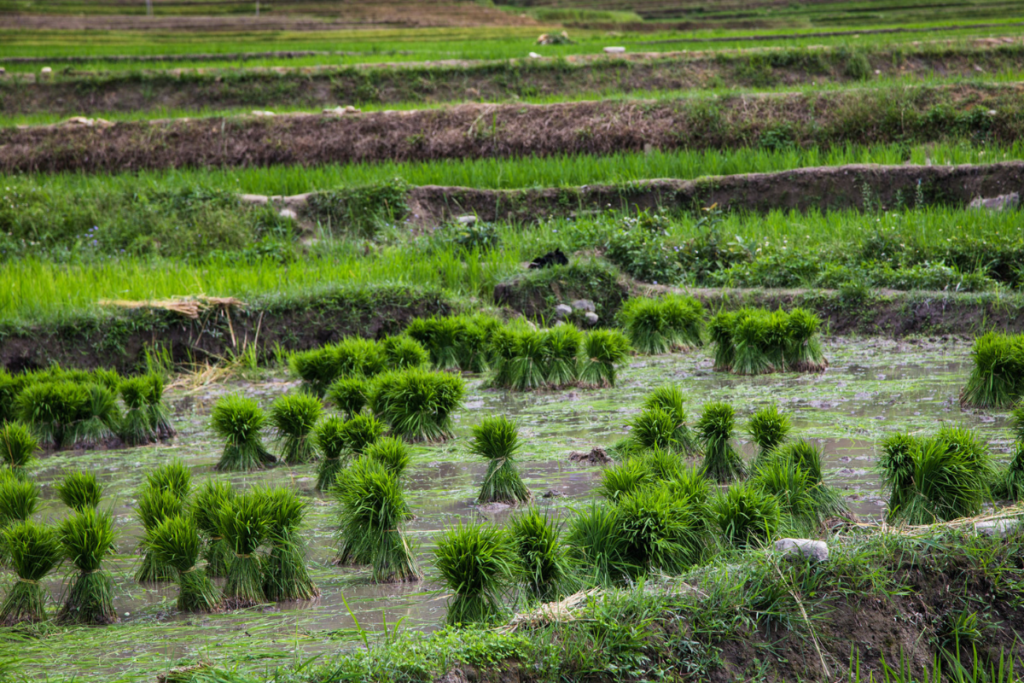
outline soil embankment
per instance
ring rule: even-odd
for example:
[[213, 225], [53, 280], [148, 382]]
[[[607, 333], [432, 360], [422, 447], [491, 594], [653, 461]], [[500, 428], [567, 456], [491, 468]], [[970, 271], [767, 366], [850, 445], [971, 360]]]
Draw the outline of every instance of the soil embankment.
[[63, 125], [0, 129], [0, 172], [109, 172], [166, 168], [255, 166], [508, 157], [565, 154], [603, 154], [651, 149], [822, 146], [903, 142], [910, 144], [960, 137], [1006, 143], [1024, 137], [1024, 85], [989, 86], [957, 86], [851, 90], [821, 94], [788, 93], [649, 101], [610, 101], [531, 105], [464, 105], [445, 109], [336, 115], [301, 115], [119, 123], [111, 125]]

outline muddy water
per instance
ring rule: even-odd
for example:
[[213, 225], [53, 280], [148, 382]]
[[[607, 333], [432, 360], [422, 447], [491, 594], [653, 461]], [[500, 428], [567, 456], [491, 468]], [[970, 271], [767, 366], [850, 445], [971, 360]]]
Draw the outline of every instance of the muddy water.
[[[1005, 414], [961, 413], [956, 398], [967, 371], [967, 345], [957, 341], [904, 343], [881, 340], [833, 341], [826, 347], [832, 365], [823, 375], [779, 375], [745, 378], [712, 373], [708, 353], [638, 359], [621, 372], [619, 386], [612, 390], [512, 394], [484, 389], [480, 379], [471, 379], [466, 407], [458, 416], [457, 439], [438, 447], [418, 447], [407, 477], [408, 495], [416, 516], [409, 531], [427, 580], [414, 585], [374, 586], [365, 570], [332, 566], [334, 501], [313, 491], [314, 467], [280, 468], [259, 474], [229, 475], [212, 472], [221, 448], [206, 427], [210, 407], [219, 395], [238, 390], [266, 402], [297, 387], [286, 375], [271, 372], [255, 381], [235, 382], [193, 392], [175, 390], [171, 396], [180, 433], [173, 444], [119, 451], [67, 453], [46, 457], [33, 472], [46, 498], [39, 517], [50, 522], [67, 514], [55, 498], [52, 484], [70, 469], [93, 469], [107, 488], [104, 504], [114, 513], [118, 532], [117, 555], [107, 563], [116, 579], [116, 606], [123, 623], [110, 627], [44, 631], [44, 636], [16, 645], [23, 672], [37, 678], [77, 675], [84, 680], [141, 680], [177, 664], [207, 659], [258, 672], [357, 646], [360, 628], [377, 632], [394, 627], [430, 630], [443, 620], [446, 596], [436, 583], [431, 563], [432, 541], [439, 530], [458, 521], [506, 521], [508, 509], [480, 509], [472, 503], [486, 466], [465, 452], [470, 427], [488, 414], [502, 413], [519, 419], [526, 446], [521, 456], [523, 476], [541, 505], [557, 515], [571, 514], [571, 507], [589, 501], [602, 469], [569, 464], [567, 453], [617, 442], [648, 391], [664, 383], [678, 383], [685, 392], [692, 422], [704, 401], [725, 400], [737, 407], [739, 447], [752, 456], [742, 430], [748, 415], [773, 401], [792, 417], [795, 437], [817, 441], [826, 451], [829, 482], [841, 489], [858, 515], [877, 518], [884, 510], [874, 469], [878, 439], [895, 430], [930, 432], [945, 420], [977, 428], [1000, 455], [1009, 449]], [[294, 486], [309, 499], [308, 534], [312, 572], [324, 595], [316, 602], [272, 605], [223, 615], [185, 616], [174, 611], [175, 586], [139, 586], [132, 578], [137, 565], [140, 528], [135, 518], [135, 494], [148, 471], [171, 458], [182, 458], [192, 467], [196, 483], [213, 476], [231, 479], [239, 488], [259, 483]], [[47, 584], [56, 601], [65, 587], [59, 575]]]

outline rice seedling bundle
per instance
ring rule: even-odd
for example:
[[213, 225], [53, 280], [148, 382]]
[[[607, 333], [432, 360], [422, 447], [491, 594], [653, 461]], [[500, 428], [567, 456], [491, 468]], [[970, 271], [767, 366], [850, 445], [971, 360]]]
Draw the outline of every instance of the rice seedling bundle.
[[314, 444], [321, 457], [317, 467], [317, 481], [315, 487], [317, 491], [326, 491], [333, 486], [337, 475], [344, 466], [344, 456], [348, 453], [347, 446], [346, 422], [338, 416], [330, 416], [317, 423], [314, 427], [312, 435]]
[[560, 529], [555, 521], [535, 508], [531, 508], [514, 516], [509, 520], [508, 531], [518, 558], [517, 571], [531, 597], [542, 602], [555, 601], [568, 592], [571, 581], [571, 573], [566, 552], [560, 541]]
[[761, 462], [756, 468], [750, 481], [751, 485], [768, 494], [773, 496], [778, 500], [781, 513], [790, 515], [794, 519], [818, 521], [817, 506], [810, 492], [813, 485], [807, 471], [799, 467], [791, 458], [779, 457], [772, 457]]
[[322, 347], [318, 349], [293, 353], [289, 358], [289, 366], [293, 373], [302, 378], [304, 390], [320, 398], [324, 397], [331, 384], [337, 379], [345, 377], [371, 377], [385, 370], [385, 359], [381, 347], [374, 341], [356, 337], [349, 337], [335, 344]]
[[452, 436], [452, 415], [462, 404], [465, 393], [465, 383], [461, 377], [446, 373], [425, 371], [418, 368], [384, 373], [375, 378], [370, 387], [369, 405], [375, 416], [390, 425], [392, 434], [410, 441], [440, 442]]
[[519, 336], [517, 331], [506, 327], [495, 330], [490, 339], [490, 348], [489, 353], [492, 365], [492, 372], [491, 385], [496, 387], [509, 388], [513, 387], [513, 367], [512, 363], [518, 352]]
[[148, 553], [153, 555], [159, 564], [173, 569], [179, 586], [177, 606], [180, 611], [193, 613], [214, 612], [220, 608], [221, 596], [208, 574], [197, 567], [202, 545], [196, 522], [191, 515], [178, 515], [165, 518], [154, 528], [148, 532], [145, 542]]
[[627, 301], [620, 312], [620, 320], [632, 347], [642, 354], [662, 354], [677, 350], [686, 350], [701, 345], [704, 313], [703, 306], [693, 298], [669, 295], [660, 299], [634, 298]]
[[33, 481], [20, 479], [12, 473], [5, 474], [4, 470], [0, 472], [0, 526], [21, 521], [27, 521], [37, 509], [39, 500], [39, 491]]
[[119, 436], [126, 445], [133, 446], [145, 445], [155, 440], [156, 435], [153, 430], [149, 412], [149, 397], [152, 387], [145, 377], [137, 377], [124, 380], [120, 386], [120, 393], [125, 406], [125, 411], [121, 421], [121, 426]]
[[986, 485], [995, 478], [995, 471], [989, 449], [986, 443], [980, 439], [976, 431], [960, 426], [944, 425], [937, 431], [936, 438], [946, 444], [948, 449], [956, 452], [962, 456], [964, 461], [975, 471], [980, 481]]
[[708, 338], [714, 346], [714, 363], [713, 370], [721, 372], [727, 372], [731, 370], [735, 361], [735, 356], [732, 332], [738, 312], [720, 312], [711, 318], [708, 323]]
[[117, 622], [118, 618], [113, 606], [113, 580], [110, 574], [102, 568], [103, 559], [113, 551], [114, 535], [112, 519], [108, 514], [88, 509], [63, 520], [58, 528], [65, 559], [73, 564], [78, 571], [57, 616], [58, 622], [66, 624], [90, 624], [103, 625]]
[[791, 424], [788, 416], [781, 413], [776, 405], [772, 404], [757, 411], [751, 416], [747, 426], [747, 431], [758, 448], [758, 453], [755, 462], [755, 466], [765, 459], [767, 455], [779, 447], [786, 439], [791, 429]]
[[385, 365], [388, 369], [397, 370], [422, 367], [430, 362], [430, 355], [423, 345], [409, 336], [387, 336], [379, 342]]
[[358, 337], [347, 337], [332, 347], [336, 363], [337, 377], [359, 376], [364, 377], [371, 377], [378, 374], [386, 369], [383, 353], [381, 348], [375, 341]]
[[271, 546], [264, 565], [264, 592], [267, 598], [274, 601], [307, 600], [320, 596], [320, 591], [311, 578], [306, 567], [306, 546], [300, 531], [306, 512], [306, 505], [294, 491], [280, 487], [258, 493], [263, 496], [267, 512], [267, 524], [266, 541]]
[[46, 382], [33, 384], [25, 388], [18, 396], [18, 416], [21, 421], [30, 426], [40, 442], [57, 450], [67, 448], [75, 444], [77, 420], [84, 410], [89, 400], [89, 392], [85, 387], [69, 382]]
[[339, 371], [333, 346], [326, 346], [319, 349], [297, 352], [290, 355], [289, 364], [290, 370], [303, 381], [303, 389], [317, 397], [323, 397], [332, 383], [339, 377]]
[[711, 496], [711, 487], [707, 479], [699, 468], [681, 466], [664, 479], [661, 484], [675, 500], [684, 501], [695, 509], [706, 506]]
[[488, 460], [488, 466], [478, 499], [479, 503], [501, 502], [513, 505], [531, 500], [532, 495], [521, 478], [513, 456], [522, 447], [516, 424], [503, 416], [484, 418], [480, 424], [473, 427], [473, 439], [470, 446], [470, 452]]
[[785, 363], [790, 370], [798, 372], [821, 372], [828, 366], [818, 336], [820, 325], [820, 319], [815, 315], [803, 309], [798, 308], [792, 310], [789, 314], [787, 325], [788, 340], [785, 352]]
[[264, 590], [262, 560], [256, 551], [266, 539], [268, 528], [268, 509], [264, 497], [251, 491], [235, 497], [221, 508], [218, 517], [218, 530], [233, 555], [228, 563], [223, 593], [225, 606], [230, 609], [250, 607], [266, 601]]
[[1011, 460], [1006, 470], [1002, 475], [999, 490], [1004, 498], [1014, 502], [1024, 501], [1024, 444], [1018, 441], [1014, 445]]
[[1024, 392], [1024, 335], [1010, 335], [992, 332], [976, 338], [971, 351], [972, 368], [962, 394], [962, 402], [977, 407], [1007, 408], [1015, 404]]
[[148, 473], [146, 477], [148, 487], [156, 490], [169, 492], [184, 504], [187, 500], [192, 490], [192, 474], [190, 468], [180, 459], [176, 458], [169, 462]]
[[654, 474], [644, 461], [637, 457], [631, 457], [613, 466], [603, 470], [602, 481], [598, 488], [598, 493], [613, 502], [642, 488], [651, 485], [656, 481]]
[[494, 622], [502, 615], [501, 595], [514, 575], [516, 561], [515, 550], [507, 533], [503, 530], [490, 525], [460, 525], [446, 529], [438, 540], [435, 552], [435, 565], [449, 591], [455, 595], [449, 600], [446, 621], [450, 625]]
[[344, 423], [343, 428], [345, 448], [355, 454], [362, 454], [366, 448], [378, 440], [386, 430], [385, 425], [372, 415], [358, 415]]
[[771, 457], [776, 457], [782, 461], [791, 463], [797, 468], [806, 473], [809, 487], [808, 492], [813, 502], [812, 520], [820, 523], [830, 517], [847, 517], [849, 513], [848, 507], [841, 493], [824, 482], [823, 456], [822, 449], [804, 440], [800, 440], [795, 442], [784, 444], [776, 449]]
[[144, 529], [142, 544], [144, 556], [135, 578], [140, 583], [147, 583], [173, 580], [176, 576], [174, 568], [163, 562], [149, 549], [149, 542], [153, 531], [166, 519], [183, 514], [185, 508], [183, 500], [169, 490], [164, 490], [146, 485], [141, 492], [137, 504], [137, 516]]
[[117, 401], [117, 392], [104, 385], [96, 384], [88, 384], [84, 387], [88, 393], [88, 398], [76, 420], [75, 437], [75, 442], [92, 445], [100, 443], [117, 435], [121, 426], [121, 416]]
[[665, 410], [658, 406], [652, 406], [645, 409], [629, 422], [630, 431], [628, 439], [630, 448], [635, 451], [641, 451], [655, 448], [674, 453], [685, 452], [686, 447], [676, 439], [679, 428], [678, 416]]
[[744, 475], [746, 469], [742, 459], [731, 443], [734, 429], [735, 415], [734, 409], [730, 405], [720, 402], [713, 402], [705, 405], [696, 426], [697, 436], [704, 453], [704, 458], [702, 470], [707, 477], [720, 483], [727, 483]]
[[476, 320], [463, 316], [436, 317], [412, 320], [404, 333], [419, 343], [428, 351], [431, 363], [435, 369], [449, 371], [481, 372], [485, 370], [487, 365], [487, 349], [488, 333], [477, 324]]
[[261, 433], [267, 418], [256, 401], [236, 395], [229, 395], [218, 400], [211, 413], [211, 425], [215, 433], [226, 442], [221, 458], [216, 467], [220, 471], [251, 471], [263, 469], [268, 465], [274, 463], [275, 459], [264, 447]]
[[614, 387], [616, 378], [616, 366], [626, 360], [630, 350], [630, 342], [622, 333], [615, 330], [594, 330], [587, 333], [584, 338], [584, 356], [580, 373], [580, 379], [585, 384], [598, 387]]
[[898, 433], [882, 443], [882, 455], [879, 460], [883, 486], [888, 492], [888, 519], [892, 522], [903, 522], [909, 524], [926, 524], [980, 514], [987, 484], [972, 455], [940, 438], [920, 438]]
[[206, 538], [202, 550], [202, 557], [206, 562], [205, 573], [212, 578], [222, 577], [226, 575], [228, 565], [233, 555], [230, 548], [221, 535], [220, 530], [220, 512], [224, 507], [232, 502], [235, 496], [235, 491], [229, 482], [208, 479], [197, 491], [193, 507], [193, 517], [199, 532]]
[[365, 448], [364, 453], [367, 457], [378, 462], [386, 469], [397, 477], [401, 477], [411, 462], [411, 456], [408, 445], [402, 440], [394, 437], [381, 437]]
[[709, 323], [709, 336], [715, 344], [715, 370], [750, 375], [784, 371], [817, 372], [826, 368], [827, 364], [817, 334], [821, 322], [815, 315], [802, 309], [795, 309], [791, 312], [744, 308], [734, 312], [718, 313]]
[[0, 543], [4, 548], [10, 565], [17, 577], [0, 606], [0, 626], [9, 627], [21, 623], [37, 623], [45, 620], [46, 589], [40, 583], [63, 559], [64, 554], [59, 535], [55, 529], [30, 522], [19, 522], [0, 530]]
[[785, 349], [788, 342], [787, 316], [783, 311], [749, 310], [744, 314], [736, 317], [732, 333], [734, 348], [734, 360], [732, 371], [737, 374], [754, 375], [785, 370]]
[[39, 449], [39, 442], [27, 426], [19, 422], [5, 422], [0, 427], [0, 465], [12, 472], [19, 478], [25, 478], [27, 469], [34, 459], [36, 453]]
[[405, 527], [411, 513], [397, 474], [389, 470], [382, 463], [365, 456], [355, 462], [341, 477], [335, 494], [340, 504], [339, 523], [340, 546], [339, 561], [344, 564], [370, 564], [373, 569], [373, 580], [378, 583], [390, 583], [418, 581], [421, 577], [405, 534]]
[[711, 517], [726, 540], [732, 545], [739, 548], [763, 546], [772, 540], [779, 526], [781, 514], [778, 500], [751, 483], [731, 485], [728, 490], [715, 496], [709, 503]]
[[684, 399], [682, 391], [678, 386], [666, 385], [656, 389], [644, 399], [643, 409], [659, 408], [672, 416], [676, 423], [674, 439], [681, 449], [689, 454], [697, 451], [697, 445], [692, 433], [686, 424], [687, 415], [684, 406]]
[[0, 423], [4, 423], [16, 420], [18, 416], [19, 408], [17, 400], [21, 392], [28, 381], [25, 375], [13, 376], [4, 370], [0, 369]]
[[164, 399], [164, 393], [165, 387], [163, 378], [158, 373], [150, 373], [144, 377], [148, 385], [148, 391], [146, 397], [146, 409], [150, 421], [150, 425], [157, 437], [163, 439], [172, 438], [176, 433], [170, 418], [170, 411]]
[[630, 564], [627, 558], [627, 545], [619, 519], [619, 510], [617, 506], [592, 503], [589, 508], [578, 512], [570, 519], [566, 536], [569, 557], [578, 572], [596, 585], [609, 586], [619, 584], [640, 572], [640, 568]]
[[510, 380], [509, 388], [519, 391], [526, 391], [543, 388], [546, 384], [546, 362], [547, 358], [546, 347], [546, 333], [531, 329], [523, 329], [517, 333], [514, 357], [511, 359], [509, 368]]
[[300, 394], [281, 397], [275, 401], [270, 410], [269, 421], [276, 432], [282, 458], [285, 463], [293, 465], [307, 463], [313, 461], [316, 455], [311, 436], [312, 429], [322, 414], [323, 407], [319, 399], [308, 394]]
[[699, 561], [703, 556], [708, 546], [706, 527], [700, 515], [702, 509], [673, 498], [669, 490], [663, 487], [650, 487], [641, 489], [620, 498], [617, 503], [620, 532], [624, 542], [624, 555], [627, 567], [638, 569], [642, 572], [657, 570], [667, 573], [678, 573]]
[[554, 387], [563, 387], [572, 385], [577, 381], [579, 373], [579, 358], [582, 347], [582, 335], [576, 327], [569, 323], [562, 323], [546, 331], [544, 335], [544, 350], [545, 380], [547, 385]]
[[367, 403], [367, 398], [369, 387], [368, 381], [364, 378], [351, 377], [347, 378], [341, 378], [333, 382], [327, 390], [327, 397], [342, 414], [349, 418], [354, 417], [359, 414]]
[[57, 497], [67, 506], [75, 512], [81, 512], [88, 509], [97, 509], [102, 496], [102, 490], [94, 473], [81, 471], [69, 473], [56, 485]]

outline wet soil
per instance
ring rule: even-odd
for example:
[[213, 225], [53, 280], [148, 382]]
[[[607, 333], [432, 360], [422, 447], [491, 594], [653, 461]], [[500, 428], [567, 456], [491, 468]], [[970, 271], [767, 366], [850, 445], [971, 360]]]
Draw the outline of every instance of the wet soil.
[[[432, 539], [441, 528], [460, 520], [506, 521], [510, 508], [479, 508], [473, 502], [486, 468], [466, 450], [471, 427], [485, 417], [499, 412], [518, 419], [525, 444], [519, 465], [540, 506], [559, 517], [591, 499], [603, 466], [571, 463], [569, 453], [612, 444], [626, 435], [626, 424], [651, 388], [675, 382], [684, 390], [691, 422], [707, 400], [726, 400], [738, 409], [737, 443], [748, 458], [753, 454], [742, 429], [749, 414], [772, 401], [793, 417], [793, 437], [810, 439], [825, 448], [828, 481], [839, 488], [860, 517], [875, 520], [885, 511], [874, 469], [878, 439], [895, 430], [930, 433], [944, 420], [976, 428], [1003, 461], [1011, 445], [1006, 414], [960, 411], [956, 398], [968, 368], [968, 345], [955, 340], [924, 340], [918, 344], [876, 339], [859, 341], [836, 338], [825, 340], [830, 369], [819, 375], [768, 375], [751, 378], [714, 373], [708, 352], [636, 358], [622, 370], [617, 388], [512, 394], [482, 388], [482, 378], [470, 378], [466, 405], [457, 415], [456, 439], [439, 446], [418, 446], [405, 482], [415, 516], [408, 532], [427, 579], [421, 584], [374, 586], [366, 569], [333, 566], [335, 502], [313, 491], [314, 466], [284, 467], [253, 474], [214, 473], [221, 446], [206, 426], [211, 406], [223, 393], [242, 392], [267, 405], [277, 396], [297, 389], [297, 383], [281, 371], [262, 372], [252, 378], [188, 391], [182, 382], [169, 393], [179, 434], [175, 442], [126, 450], [65, 452], [45, 455], [32, 472], [44, 496], [39, 519], [53, 521], [68, 514], [56, 498], [53, 486], [67, 471], [86, 468], [96, 472], [105, 486], [104, 506], [116, 516], [117, 554], [107, 564], [116, 578], [115, 604], [122, 623], [110, 627], [59, 629], [18, 644], [25, 672], [36, 677], [58, 670], [88, 680], [135, 681], [184, 661], [200, 659], [253, 672], [355, 647], [361, 642], [357, 626], [378, 632], [404, 618], [401, 628], [430, 630], [443, 620], [446, 596], [439, 588], [431, 563]], [[150, 469], [172, 458], [181, 458], [192, 468], [195, 484], [212, 477], [230, 480], [241, 488], [262, 484], [294, 486], [310, 503], [307, 538], [313, 575], [324, 594], [317, 602], [265, 605], [233, 613], [198, 616], [175, 613], [176, 588], [166, 585], [139, 586], [131, 579], [137, 564], [140, 529], [135, 517], [135, 494]], [[66, 582], [59, 573], [46, 582], [54, 601], [58, 600]]]
[[926, 142], [946, 138], [950, 133], [981, 134], [993, 142], [1009, 142], [1024, 135], [1024, 118], [1017, 86], [980, 86], [965, 85], [888, 89], [854, 89], [821, 94], [783, 93], [671, 100], [582, 102], [545, 105], [463, 105], [444, 109], [364, 113], [341, 116], [315, 114], [118, 123], [108, 126], [43, 126], [0, 129], [0, 172], [112, 171], [210, 166], [314, 165], [328, 163], [510, 157], [561, 154], [603, 154], [650, 149], [740, 148], [763, 143], [827, 146], [850, 143]]

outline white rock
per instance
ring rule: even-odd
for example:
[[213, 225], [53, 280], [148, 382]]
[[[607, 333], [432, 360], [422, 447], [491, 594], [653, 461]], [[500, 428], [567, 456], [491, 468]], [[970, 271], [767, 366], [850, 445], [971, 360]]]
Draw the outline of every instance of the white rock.
[[585, 312], [584, 318], [588, 324], [588, 325], [592, 326], [597, 324], [599, 320], [599, 316], [593, 312]]
[[254, 110], [251, 112], [253, 116], [262, 117], [272, 117], [275, 115], [274, 112], [266, 110]]
[[41, 70], [41, 74], [45, 76], [52, 74], [52, 68], [50, 67], [43, 67]]
[[604, 47], [603, 50], [605, 53], [612, 54], [624, 53], [627, 49], [625, 47], [617, 46]]
[[266, 205], [268, 202], [268, 197], [264, 195], [252, 194], [240, 194], [239, 198], [242, 202], [257, 205]]
[[456, 222], [462, 225], [474, 225], [477, 221], [477, 217], [474, 215], [464, 215], [457, 217]]
[[1002, 519], [998, 520], [979, 522], [975, 524], [975, 529], [977, 533], [987, 536], [1004, 537], [1008, 535], [1018, 527], [1019, 523], [1019, 519]]
[[4, 67], [0, 67], [0, 75], [6, 74], [6, 70]]
[[535, 59], [540, 58], [543, 56], [539, 54], [531, 51], [529, 54], [529, 57]]
[[1020, 202], [1020, 198], [1018, 193], [1015, 192], [990, 198], [977, 197], [970, 202], [969, 208], [978, 209], [987, 209], [998, 212], [1007, 209], [1014, 209], [1018, 207]]
[[283, 208], [279, 213], [280, 217], [294, 220], [298, 218], [298, 214], [293, 210], [289, 208]]
[[820, 562], [828, 559], [829, 553], [828, 547], [825, 542], [816, 540], [806, 539], [783, 538], [775, 542], [774, 547], [777, 552], [781, 552], [786, 557], [801, 555], [806, 558]]
[[359, 109], [352, 106], [339, 107], [323, 109], [322, 114], [337, 115], [342, 115], [350, 113], [359, 113]]
[[564, 304], [560, 304], [555, 307], [555, 315], [557, 319], [561, 319], [568, 316], [572, 314], [573, 310], [570, 306]]
[[571, 302], [571, 306], [574, 310], [578, 310], [586, 312], [596, 312], [596, 305], [590, 300], [584, 299], [580, 299], [575, 301]]

